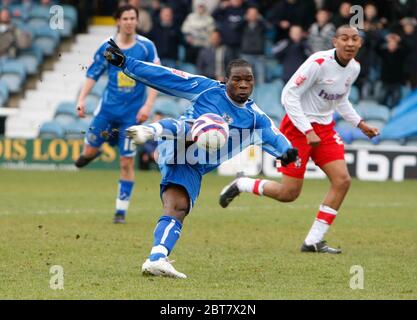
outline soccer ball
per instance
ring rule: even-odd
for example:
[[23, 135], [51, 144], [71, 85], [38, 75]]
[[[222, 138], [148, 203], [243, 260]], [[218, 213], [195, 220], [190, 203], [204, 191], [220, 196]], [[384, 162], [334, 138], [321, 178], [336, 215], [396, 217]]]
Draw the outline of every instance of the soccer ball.
[[195, 141], [198, 147], [199, 148], [206, 151], [210, 153], [214, 152], [223, 147], [226, 143], [228, 139], [229, 135], [229, 127], [225, 120], [220, 116], [216, 114], [210, 113], [206, 113], [197, 118], [194, 123], [191, 129], [191, 133], [193, 141]]

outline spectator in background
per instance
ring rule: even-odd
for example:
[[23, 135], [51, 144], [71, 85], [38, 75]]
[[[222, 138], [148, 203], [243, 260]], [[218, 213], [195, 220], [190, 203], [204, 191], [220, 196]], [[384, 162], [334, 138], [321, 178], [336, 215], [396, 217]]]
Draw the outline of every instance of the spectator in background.
[[289, 35], [289, 30], [292, 25], [301, 25], [306, 31], [314, 21], [314, 14], [316, 10], [315, 4], [313, 0], [283, 0], [272, 7], [268, 15], [268, 19], [270, 23], [274, 25], [276, 29], [276, 40], [288, 39]]
[[223, 42], [232, 52], [233, 58], [237, 58], [239, 55], [239, 51], [242, 39], [242, 30], [244, 23], [244, 18], [246, 11], [246, 7], [243, 2], [243, 0], [224, 0], [220, 2], [218, 9], [213, 12], [213, 16], [216, 21], [216, 27], [220, 30]]
[[288, 81], [299, 67], [308, 57], [311, 53], [311, 50], [308, 45], [303, 29], [299, 25], [294, 25], [290, 27], [289, 34], [289, 39], [284, 39], [278, 42], [276, 46], [272, 50], [280, 62], [283, 66], [283, 77], [284, 83]]
[[410, 83], [412, 90], [417, 89], [417, 41], [416, 22], [416, 18], [405, 18], [401, 20], [401, 24], [403, 29], [403, 33], [402, 37], [404, 41], [409, 49], [409, 52], [406, 58], [405, 67], [405, 72], [406, 78]]
[[349, 25], [350, 23], [351, 15], [350, 11], [351, 5], [351, 3], [347, 1], [343, 1], [340, 5], [338, 12], [338, 13], [333, 16], [333, 21], [332, 21], [335, 27], [337, 28], [342, 25]]
[[381, 79], [383, 86], [382, 92], [384, 92], [379, 99], [379, 102], [391, 108], [395, 107], [401, 101], [401, 88], [406, 79], [404, 70], [405, 64], [405, 59], [408, 53], [405, 45], [398, 34], [390, 33], [386, 37], [384, 42], [379, 46], [377, 51], [381, 58]]
[[330, 20], [331, 15], [329, 11], [322, 9], [316, 13], [316, 23], [312, 24], [309, 30], [309, 34], [308, 43], [313, 53], [314, 52], [328, 50], [333, 48], [332, 40], [334, 36], [335, 32], [335, 28], [333, 24]]
[[11, 19], [11, 15], [8, 9], [2, 9], [0, 12], [0, 57], [3, 59], [16, 57], [18, 50], [26, 49], [30, 47], [32, 43], [32, 36], [30, 32], [18, 28], [12, 23]]
[[365, 5], [364, 10], [364, 29], [361, 33], [363, 40], [362, 46], [359, 51], [356, 58], [361, 64], [361, 68], [360, 73], [356, 82], [356, 85], [359, 89], [361, 94], [361, 98], [366, 98], [372, 94], [373, 90], [373, 85], [378, 77], [379, 57], [376, 52], [376, 48], [381, 38], [381, 30], [383, 27], [383, 23], [378, 14], [378, 10], [374, 3], [370, 2]]
[[191, 11], [192, 4], [192, 0], [154, 0], [152, 6], [154, 11], [159, 15], [159, 12], [162, 7], [171, 7], [174, 13], [174, 23], [178, 29], [180, 29], [186, 17]]
[[265, 57], [264, 53], [265, 47], [265, 33], [268, 27], [256, 7], [249, 7], [245, 16], [245, 24], [243, 28], [241, 49], [240, 49], [242, 58], [247, 61], [252, 65], [257, 84], [261, 84], [265, 82]]
[[0, 12], [0, 56], [2, 59], [13, 55], [13, 53], [15, 50], [14, 46], [15, 36], [15, 27], [11, 22], [11, 18], [10, 13], [8, 9], [2, 9]]
[[210, 38], [210, 47], [202, 49], [199, 54], [197, 61], [197, 67], [198, 73], [207, 77], [213, 79], [220, 81], [224, 81], [225, 79], [226, 67], [231, 60], [233, 60], [233, 55], [229, 48], [222, 44], [222, 39], [221, 34], [219, 30], [212, 31]]
[[220, 1], [220, 0], [194, 0], [192, 1], [193, 11], [195, 11], [197, 10], [197, 6], [202, 2], [206, 5], [207, 13], [211, 15], [218, 6]]
[[186, 61], [191, 63], [196, 64], [197, 59], [199, 51], [203, 48], [209, 46], [209, 40], [211, 32], [215, 29], [215, 24], [214, 20], [208, 12], [204, 0], [199, 0], [197, 3], [196, 10], [188, 15], [183, 24], [181, 30], [184, 35], [186, 44]]
[[163, 7], [160, 11], [160, 16], [159, 21], [155, 22], [153, 27], [148, 37], [154, 42], [158, 52], [162, 64], [169, 67], [176, 68], [178, 57], [178, 51], [179, 45], [181, 41], [181, 33], [177, 26], [174, 23], [174, 16], [172, 8], [168, 7]]
[[137, 33], [143, 35], [148, 35], [151, 30], [153, 26], [151, 15], [149, 14], [147, 10], [143, 9], [141, 0], [124, 0], [119, 2], [119, 6], [125, 5], [128, 4], [133, 6], [138, 9], [139, 15], [138, 25], [137, 29]]

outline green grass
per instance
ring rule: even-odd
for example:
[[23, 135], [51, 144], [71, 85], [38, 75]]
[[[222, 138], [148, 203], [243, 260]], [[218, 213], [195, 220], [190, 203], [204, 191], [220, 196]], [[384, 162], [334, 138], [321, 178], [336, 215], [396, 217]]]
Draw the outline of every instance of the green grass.
[[[306, 181], [302, 196], [292, 204], [279, 203], [269, 199], [245, 195], [241, 196], [226, 211], [218, 206], [218, 192], [231, 178], [209, 175], [205, 177], [202, 192], [195, 208], [184, 224], [182, 235], [172, 255], [177, 269], [187, 274], [187, 280], [141, 277], [140, 267], [150, 250], [155, 224], [162, 211], [159, 196], [159, 172], [139, 172], [126, 225], [113, 225], [111, 221], [114, 207], [118, 172], [97, 171], [67, 172], [33, 172], [0, 170], [0, 299], [417, 299], [417, 203], [416, 198], [417, 182], [396, 183], [392, 182], [378, 183], [354, 181], [345, 203], [327, 238], [330, 244], [343, 247], [344, 253], [336, 256], [299, 253], [299, 248], [314, 219], [318, 206], [328, 187], [327, 181]], [[49, 286], [51, 265], [62, 265], [65, 273], [64, 290], [52, 290]], [[352, 290], [349, 286], [352, 265], [361, 265], [365, 272], [364, 290]]]

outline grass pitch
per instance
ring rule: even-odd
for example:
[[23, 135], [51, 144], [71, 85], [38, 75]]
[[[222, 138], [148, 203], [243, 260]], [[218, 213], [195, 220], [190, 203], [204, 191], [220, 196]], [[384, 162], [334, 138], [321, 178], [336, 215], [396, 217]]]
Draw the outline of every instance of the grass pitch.
[[[402, 183], [387, 182], [377, 183], [354, 181], [345, 203], [327, 237], [329, 244], [342, 247], [343, 255], [300, 254], [299, 249], [328, 187], [327, 181], [306, 181], [301, 197], [292, 204], [279, 203], [269, 199], [244, 195], [235, 200], [227, 210], [218, 206], [218, 193], [231, 178], [206, 175], [197, 205], [185, 222], [182, 235], [171, 257], [176, 260], [175, 267], [189, 276], [186, 280], [144, 277], [140, 275], [140, 267], [152, 246], [152, 235], [155, 224], [162, 211], [159, 196], [159, 172], [139, 172], [126, 225], [113, 225], [112, 220], [118, 177], [117, 171], [45, 172], [0, 171], [0, 299], [417, 299], [417, 182], [409, 181]], [[64, 290], [50, 289], [50, 269], [54, 264], [64, 267]], [[349, 285], [353, 275], [350, 271], [355, 264], [364, 269], [364, 289], [351, 289]]]

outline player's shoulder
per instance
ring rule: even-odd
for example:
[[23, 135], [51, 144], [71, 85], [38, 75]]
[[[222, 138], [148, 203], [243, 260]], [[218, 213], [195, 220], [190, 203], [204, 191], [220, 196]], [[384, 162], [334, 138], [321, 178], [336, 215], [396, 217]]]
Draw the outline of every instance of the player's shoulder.
[[313, 53], [308, 59], [309, 62], [315, 65], [320, 66], [325, 66], [328, 62], [332, 60], [334, 56], [334, 50], [336, 49], [329, 49], [331, 50], [320, 51]]
[[360, 62], [353, 58], [349, 64], [349, 68], [350, 68], [355, 72], [359, 73], [361, 68]]
[[136, 42], [144, 45], [149, 47], [150, 46], [154, 46], [154, 42], [148, 38], [142, 35], [137, 34], [136, 37]]
[[261, 115], [266, 115], [266, 113], [251, 99], [249, 99], [246, 105], [246, 107], [252, 109], [256, 114]]

